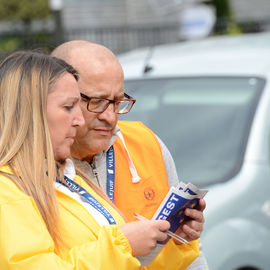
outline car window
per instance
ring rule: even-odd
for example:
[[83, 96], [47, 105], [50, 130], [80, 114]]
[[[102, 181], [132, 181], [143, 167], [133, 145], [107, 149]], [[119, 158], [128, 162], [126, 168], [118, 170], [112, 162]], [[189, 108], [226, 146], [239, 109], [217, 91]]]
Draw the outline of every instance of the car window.
[[125, 91], [137, 100], [131, 112], [119, 118], [122, 120], [136, 120], [141, 121], [150, 128], [162, 139], [169, 149], [175, 161], [180, 181], [189, 181], [199, 186], [204, 186], [231, 178], [241, 167], [251, 123], [264, 83], [264, 79], [243, 77], [238, 78], [232, 77], [218, 77], [196, 78], [173, 78], [151, 79], [125, 80]]

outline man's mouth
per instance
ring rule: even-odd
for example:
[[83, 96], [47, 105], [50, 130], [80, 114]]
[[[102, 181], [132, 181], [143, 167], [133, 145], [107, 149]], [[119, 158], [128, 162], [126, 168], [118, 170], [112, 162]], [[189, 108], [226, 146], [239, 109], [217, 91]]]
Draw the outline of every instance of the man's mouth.
[[106, 135], [111, 134], [112, 130], [112, 129], [98, 128], [93, 129], [96, 130], [94, 131], [101, 135]]

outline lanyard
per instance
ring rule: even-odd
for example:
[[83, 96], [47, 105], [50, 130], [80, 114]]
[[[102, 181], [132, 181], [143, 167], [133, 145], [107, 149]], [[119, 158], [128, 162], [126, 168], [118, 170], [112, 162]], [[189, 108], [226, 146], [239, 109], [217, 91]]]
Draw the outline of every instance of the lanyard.
[[92, 206], [98, 211], [108, 220], [109, 224], [116, 224], [116, 222], [115, 220], [109, 211], [103, 206], [87, 191], [82, 187], [72, 180], [65, 176], [65, 178], [64, 176], [66, 182], [62, 182], [61, 180], [57, 179], [55, 180], [59, 183], [60, 183], [68, 188], [69, 188], [69, 190], [73, 192], [76, 192], [80, 195], [81, 199], [88, 203]]
[[107, 179], [107, 184], [106, 188], [107, 194], [109, 198], [112, 202], [114, 202], [114, 198], [115, 180], [115, 160], [114, 149], [112, 145], [106, 153], [106, 161]]

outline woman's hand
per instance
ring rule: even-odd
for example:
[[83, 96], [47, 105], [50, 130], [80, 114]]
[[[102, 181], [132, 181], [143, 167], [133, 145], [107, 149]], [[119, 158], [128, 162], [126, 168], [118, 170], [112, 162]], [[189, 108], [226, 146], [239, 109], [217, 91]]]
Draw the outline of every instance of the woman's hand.
[[149, 254], [156, 246], [158, 241], [163, 241], [167, 239], [167, 230], [169, 230], [170, 226], [169, 222], [164, 220], [145, 220], [141, 221], [130, 222], [125, 224], [120, 227], [127, 239], [128, 239], [132, 249], [132, 256], [145, 256]]

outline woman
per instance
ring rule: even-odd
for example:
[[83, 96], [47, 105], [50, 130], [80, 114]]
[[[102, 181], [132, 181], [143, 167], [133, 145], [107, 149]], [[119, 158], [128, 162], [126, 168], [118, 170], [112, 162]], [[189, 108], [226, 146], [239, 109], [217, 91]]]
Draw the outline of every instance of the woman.
[[[169, 225], [167, 221], [140, 221], [125, 224], [123, 219], [117, 210], [107, 200], [106, 196], [85, 177], [75, 176], [72, 165], [67, 178], [63, 176], [67, 158], [70, 156], [70, 148], [76, 134], [76, 128], [84, 123], [79, 105], [80, 96], [76, 80], [78, 75], [73, 68], [61, 60], [33, 52], [17, 52], [6, 58], [0, 65], [0, 228], [0, 269], [25, 269], [29, 270], [46, 269], [118, 269], [141, 269], [140, 263], [135, 256], [145, 256], [156, 246], [157, 242], [165, 240]], [[198, 254], [197, 250], [191, 246], [177, 245], [171, 240], [167, 243], [167, 251], [160, 254], [149, 269], [184, 269]], [[173, 249], [179, 255], [177, 259], [167, 257]], [[88, 206], [84, 205], [82, 199], [86, 201]]]

